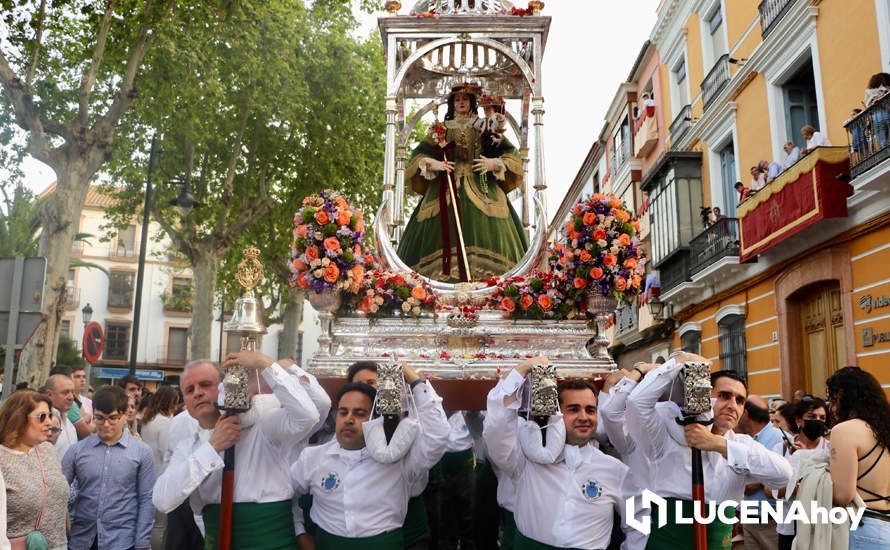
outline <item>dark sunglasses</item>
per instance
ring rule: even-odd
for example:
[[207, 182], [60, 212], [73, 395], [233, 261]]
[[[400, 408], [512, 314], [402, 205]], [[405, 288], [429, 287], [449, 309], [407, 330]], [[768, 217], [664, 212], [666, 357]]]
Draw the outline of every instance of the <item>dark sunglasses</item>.
[[36, 415], [32, 415], [32, 417], [37, 419], [39, 423], [41, 423], [45, 422], [50, 415], [46, 412], [41, 412]]

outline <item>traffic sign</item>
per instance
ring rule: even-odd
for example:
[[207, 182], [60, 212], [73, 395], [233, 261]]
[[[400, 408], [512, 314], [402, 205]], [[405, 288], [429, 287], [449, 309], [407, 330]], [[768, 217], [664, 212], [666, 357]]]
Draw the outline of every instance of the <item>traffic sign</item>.
[[[96, 377], [103, 378], [114, 379], [121, 378], [129, 374], [129, 369], [125, 368], [109, 367], [96, 368]], [[135, 374], [138, 380], [155, 381], [164, 381], [165, 374], [163, 370], [155, 369], [136, 369]]]
[[85, 328], [82, 342], [82, 346], [84, 357], [91, 363], [96, 363], [104, 350], [104, 336], [102, 328], [100, 324], [96, 322], [91, 322]]

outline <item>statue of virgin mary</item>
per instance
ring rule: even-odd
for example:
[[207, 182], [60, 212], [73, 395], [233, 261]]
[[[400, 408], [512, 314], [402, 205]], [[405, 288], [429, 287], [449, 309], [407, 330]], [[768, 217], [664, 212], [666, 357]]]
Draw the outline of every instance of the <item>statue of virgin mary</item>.
[[[415, 271], [429, 278], [444, 282], [457, 282], [483, 279], [503, 274], [519, 262], [529, 245], [518, 216], [507, 198], [508, 193], [522, 184], [523, 171], [522, 162], [514, 146], [477, 116], [477, 104], [481, 89], [471, 84], [460, 84], [453, 87], [448, 99], [448, 110], [443, 124], [433, 126], [428, 137], [413, 150], [405, 175], [412, 191], [423, 197], [409, 219], [397, 251], [402, 260]], [[456, 197], [457, 209], [452, 204], [452, 197]]]

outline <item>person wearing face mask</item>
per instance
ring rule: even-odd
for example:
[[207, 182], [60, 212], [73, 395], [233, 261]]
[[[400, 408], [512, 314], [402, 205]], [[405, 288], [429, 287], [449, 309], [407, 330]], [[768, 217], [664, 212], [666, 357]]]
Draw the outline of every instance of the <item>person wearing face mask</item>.
[[[707, 363], [706, 359], [698, 355], [681, 352], [647, 374], [628, 397], [626, 413], [631, 434], [641, 445], [651, 465], [649, 489], [668, 501], [668, 522], [664, 527], [652, 528], [648, 548], [693, 548], [693, 525], [676, 523], [675, 508], [682, 508], [684, 517], [692, 517], [692, 483], [691, 446], [702, 450], [705, 502], [730, 500], [743, 501], [746, 484], [759, 483], [769, 487], [784, 487], [793, 473], [787, 460], [756, 442], [752, 437], [734, 432], [742, 416], [748, 395], [747, 385], [737, 373], [726, 370], [711, 373], [712, 410], [698, 418], [703, 422], [680, 426], [677, 421], [682, 415], [680, 405], [685, 398], [679, 376], [686, 362]], [[709, 549], [730, 549], [733, 525], [722, 523], [717, 520], [707, 526]], [[665, 393], [673, 399], [659, 403]]]
[[[244, 351], [228, 354], [225, 366], [242, 365], [268, 386], [278, 401], [252, 398], [251, 403], [254, 412], [243, 415], [222, 415], [217, 404], [222, 373], [213, 363], [203, 361], [190, 364], [185, 370], [181, 381], [186, 409], [198, 422], [199, 429], [176, 448], [167, 468], [157, 481], [152, 498], [156, 509], [168, 514], [187, 499], [196, 513], [201, 513], [205, 524], [206, 545], [215, 547], [219, 531], [219, 511], [224, 451], [235, 445], [235, 471], [232, 534], [232, 548], [294, 549], [302, 532], [302, 513], [292, 505], [293, 490], [288, 482], [288, 468], [296, 442], [306, 439], [318, 423], [322, 415], [306, 390], [310, 382], [308, 375], [296, 376], [262, 353]], [[260, 389], [254, 386], [249, 394], [255, 395]], [[288, 367], [300, 373], [299, 367]]]
[[404, 365], [403, 375], [417, 405], [417, 422], [420, 428], [413, 439], [401, 439], [400, 431], [407, 420], [403, 418], [390, 441], [390, 446], [401, 440], [401, 451], [383, 461], [371, 447], [373, 431], [378, 428], [382, 431], [382, 417], [371, 419], [376, 393], [374, 388], [365, 383], [351, 382], [343, 386], [338, 393], [335, 438], [322, 445], [306, 448], [290, 469], [290, 479], [295, 496], [311, 494], [312, 503], [309, 514], [316, 527], [315, 547], [319, 550], [403, 550], [405, 546], [403, 527], [408, 509], [408, 501], [418, 480], [442, 457], [447, 446], [450, 426], [442, 408], [442, 401], [428, 381], [420, 376], [412, 367]]
[[[584, 379], [564, 380], [557, 388], [559, 412], [549, 418], [546, 442], [542, 441], [540, 427], [533, 421], [524, 421], [519, 418], [520, 391], [534, 365], [550, 363], [546, 357], [534, 357], [521, 362], [489, 392], [483, 435], [490, 459], [515, 485], [515, 519], [517, 530], [513, 548], [519, 550], [558, 548], [599, 549], [607, 547], [611, 539], [614, 513], [620, 514], [622, 530], [626, 537], [621, 549], [641, 549], [647, 537], [627, 525], [625, 501], [632, 495], [639, 495], [641, 490], [629, 468], [618, 460], [606, 455], [592, 444], [597, 431], [597, 400], [593, 386]], [[637, 498], [637, 513], [641, 507]]]

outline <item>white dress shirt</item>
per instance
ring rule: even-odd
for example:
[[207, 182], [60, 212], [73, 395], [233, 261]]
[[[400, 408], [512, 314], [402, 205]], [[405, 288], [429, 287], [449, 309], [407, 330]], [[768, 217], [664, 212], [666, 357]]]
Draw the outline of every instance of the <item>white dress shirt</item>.
[[61, 431], [54, 447], [60, 462], [63, 458], [69, 447], [78, 441], [76, 429], [68, 418], [67, 413], [62, 413], [56, 409], [53, 411], [60, 416], [61, 422]]
[[[517, 437], [519, 399], [505, 407], [504, 398], [517, 394], [525, 379], [515, 369], [489, 392], [484, 428], [484, 435], [490, 458], [514, 483], [516, 492], [514, 516], [518, 530], [525, 536], [541, 543], [559, 547], [596, 550], [609, 546], [613, 523], [613, 513], [618, 512], [622, 519], [622, 528], [627, 537], [621, 549], [636, 549], [645, 547], [646, 536], [628, 526], [625, 520], [626, 499], [641, 492], [628, 467], [616, 459], [606, 455], [590, 444], [580, 447], [566, 444], [561, 455], [554, 464], [540, 464], [527, 460], [519, 445]], [[639, 513], [641, 499], [636, 498], [636, 508]]]
[[164, 455], [168, 446], [168, 435], [172, 417], [158, 414], [150, 422], [144, 423], [140, 434], [142, 439], [152, 450], [153, 454], [155, 475], [160, 476], [166, 468], [164, 461]]
[[610, 441], [621, 456], [623, 462], [629, 466], [635, 477], [644, 489], [649, 487], [649, 476], [650, 466], [645, 454], [632, 437], [627, 426], [626, 409], [627, 397], [637, 385], [637, 381], [624, 377], [612, 386], [609, 392], [600, 392], [598, 399], [598, 419]]
[[808, 151], [816, 147], [827, 147], [831, 146], [829, 139], [825, 135], [818, 131], [815, 131], [811, 138], [807, 140], [806, 147]]
[[[281, 404], [280, 408], [263, 415], [255, 425], [243, 428], [235, 452], [234, 502], [275, 502], [292, 499], [293, 492], [288, 480], [289, 456], [293, 440], [303, 440], [319, 420], [318, 411], [304, 388], [309, 380], [300, 380], [283, 369], [276, 362], [262, 371], [262, 375]], [[157, 480], [153, 493], [153, 503], [158, 510], [169, 513], [188, 498], [194, 511], [199, 514], [205, 505], [220, 502], [222, 469], [224, 464], [222, 453], [218, 453], [205, 438], [209, 430], [199, 430], [178, 445], [166, 470]], [[295, 506], [295, 520], [300, 510]]]
[[[642, 446], [651, 465], [649, 480], [653, 491], [660, 496], [691, 500], [691, 449], [686, 444], [682, 428], [677, 429], [675, 419], [666, 409], [671, 408], [679, 414], [679, 408], [674, 402], [656, 412], [656, 403], [678, 378], [684, 364], [672, 360], [649, 372], [628, 397], [626, 413], [631, 434]], [[760, 483], [770, 487], [784, 487], [793, 471], [787, 460], [765, 448], [747, 435], [737, 434], [730, 430], [724, 436], [727, 441], [727, 458], [716, 452], [702, 452], [705, 496], [705, 501], [743, 500], [745, 484]]]
[[464, 451], [473, 448], [473, 438], [471, 434], [462, 411], [455, 411], [448, 419], [451, 429], [448, 440], [448, 444], [446, 452], [451, 453]]
[[309, 517], [323, 530], [334, 535], [350, 538], [370, 537], [402, 527], [407, 511], [409, 493], [418, 491], [419, 481], [427, 471], [440, 460], [447, 446], [450, 426], [441, 405], [442, 401], [427, 381], [412, 389], [417, 405], [421, 431], [408, 452], [401, 460], [388, 464], [377, 463], [369, 454], [367, 448], [356, 450], [344, 450], [335, 438], [325, 444], [305, 449], [289, 471], [295, 498], [308, 493], [314, 497]]

